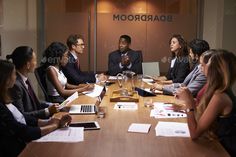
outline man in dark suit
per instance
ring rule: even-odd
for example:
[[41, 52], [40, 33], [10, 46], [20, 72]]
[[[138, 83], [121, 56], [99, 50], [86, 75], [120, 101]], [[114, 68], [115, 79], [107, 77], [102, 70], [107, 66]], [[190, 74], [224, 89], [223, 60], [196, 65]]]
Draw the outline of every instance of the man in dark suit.
[[69, 61], [66, 66], [62, 67], [62, 70], [68, 81], [68, 83], [76, 85], [89, 82], [90, 83], [94, 83], [98, 81], [102, 81], [106, 80], [106, 76], [102, 74], [97, 74], [95, 75], [94, 73], [86, 72], [81, 71], [80, 66], [79, 59], [79, 55], [83, 54], [85, 46], [83, 38], [81, 35], [73, 34], [74, 35], [70, 35], [67, 40], [67, 45], [69, 49], [69, 56], [68, 54]]
[[18, 72], [17, 71], [17, 76], [15, 84], [13, 88], [9, 90], [13, 99], [13, 103], [18, 109], [20, 111], [26, 115], [34, 116], [34, 117], [43, 119], [48, 118], [56, 112], [57, 112], [55, 106], [56, 105], [49, 105], [49, 103], [43, 102], [39, 102], [39, 101], [34, 92], [31, 85], [28, 80], [25, 76]]
[[129, 70], [134, 72], [137, 74], [142, 74], [142, 54], [134, 51], [131, 49], [129, 47], [131, 43], [131, 37], [127, 35], [121, 35], [119, 41], [119, 49], [110, 53], [109, 55], [108, 66], [108, 74], [113, 76], [119, 74], [117, 73], [122, 73], [122, 71]]

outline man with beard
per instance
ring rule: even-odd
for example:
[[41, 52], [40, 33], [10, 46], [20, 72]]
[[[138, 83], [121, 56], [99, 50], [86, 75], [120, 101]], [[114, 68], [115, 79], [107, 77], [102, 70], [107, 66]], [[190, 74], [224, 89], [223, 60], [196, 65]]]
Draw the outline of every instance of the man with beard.
[[118, 50], [114, 51], [109, 54], [108, 69], [108, 74], [113, 76], [119, 74], [117, 73], [122, 73], [122, 72], [127, 70], [135, 72], [137, 74], [142, 74], [142, 54], [131, 49], [129, 47], [131, 43], [131, 37], [127, 35], [121, 35], [119, 41]]

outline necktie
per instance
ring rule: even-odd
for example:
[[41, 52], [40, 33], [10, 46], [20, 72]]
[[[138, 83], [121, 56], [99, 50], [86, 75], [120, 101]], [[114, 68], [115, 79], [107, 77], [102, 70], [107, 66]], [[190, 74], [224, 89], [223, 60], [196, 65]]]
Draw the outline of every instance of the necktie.
[[30, 83], [28, 79], [27, 78], [26, 83], [28, 86], [28, 93], [30, 96], [35, 106], [34, 106], [37, 110], [37, 107], [39, 103], [39, 102], [36, 96]]
[[78, 69], [80, 69], [80, 66], [79, 59], [78, 57], [76, 61]]

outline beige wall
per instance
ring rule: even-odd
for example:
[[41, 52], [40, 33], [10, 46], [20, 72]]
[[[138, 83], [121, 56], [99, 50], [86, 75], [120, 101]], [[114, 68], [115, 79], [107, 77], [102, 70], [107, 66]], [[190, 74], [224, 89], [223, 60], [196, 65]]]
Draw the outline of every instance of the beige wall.
[[[3, 21], [0, 27], [0, 31], [2, 40], [2, 54], [0, 58], [5, 58], [5, 56], [13, 51], [15, 47], [22, 45], [26, 45], [30, 46], [35, 50], [37, 50], [37, 14], [36, 16], [37, 7], [36, 6], [37, 0], [3, 0]], [[236, 46], [235, 42], [236, 32], [234, 29], [236, 28], [236, 0], [205, 0], [204, 3], [203, 29], [203, 39], [207, 40], [212, 48], [222, 48], [227, 49], [236, 53]], [[114, 45], [118, 40], [114, 37]], [[34, 84], [35, 88], [38, 86]], [[34, 76], [31, 77], [34, 79]]]
[[[234, 52], [236, 55], [236, 44], [235, 40], [236, 34], [235, 27], [236, 29], [236, 1], [234, 0], [205, 0], [204, 3], [204, 7], [203, 28], [203, 39], [207, 40], [209, 43], [211, 48], [218, 49], [216, 48], [221, 48]], [[236, 94], [236, 82], [233, 89]]]
[[223, 12], [224, 0], [205, 0], [204, 7], [203, 27], [203, 39], [204, 39], [209, 42], [211, 48], [220, 48], [222, 47], [222, 43], [223, 25]]
[[[37, 25], [36, 10], [37, 12], [36, 5], [36, 0], [3, 0], [3, 22], [1, 27], [0, 27], [2, 43], [2, 54], [0, 58], [4, 60], [6, 55], [11, 53], [17, 46], [26, 45], [31, 47], [35, 50], [37, 50]], [[31, 74], [30, 77], [32, 81], [33, 82], [35, 82], [35, 78], [33, 74]], [[33, 83], [34, 89], [37, 91], [37, 84]]]

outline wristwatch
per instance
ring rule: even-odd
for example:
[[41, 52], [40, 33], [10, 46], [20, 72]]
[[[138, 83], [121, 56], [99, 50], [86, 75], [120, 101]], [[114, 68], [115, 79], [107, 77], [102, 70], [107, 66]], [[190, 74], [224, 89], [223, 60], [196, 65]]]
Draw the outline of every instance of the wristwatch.
[[188, 107], [186, 110], [186, 113], [193, 112], [194, 110], [194, 108], [189, 109]]

